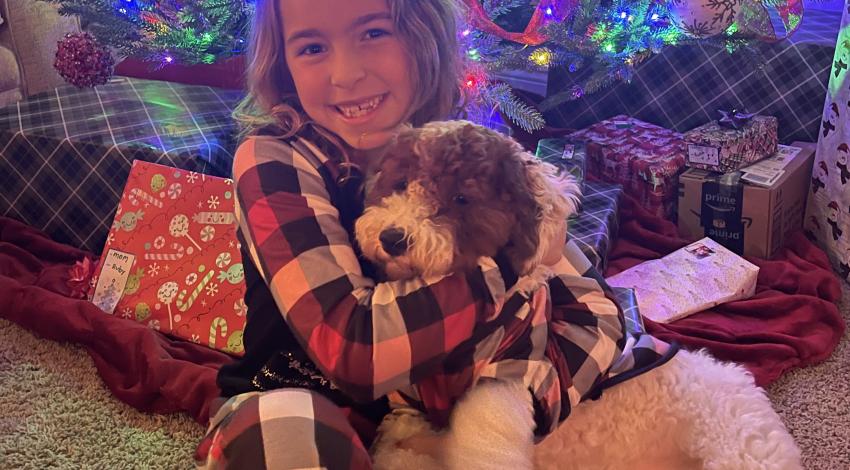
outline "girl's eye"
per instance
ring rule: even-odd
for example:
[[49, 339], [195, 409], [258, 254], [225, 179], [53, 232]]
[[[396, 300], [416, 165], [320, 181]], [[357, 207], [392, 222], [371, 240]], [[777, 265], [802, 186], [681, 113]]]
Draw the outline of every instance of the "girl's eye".
[[318, 44], [311, 44], [306, 46], [301, 49], [298, 55], [315, 55], [324, 52], [324, 47]]
[[366, 39], [376, 39], [385, 36], [389, 35], [389, 32], [382, 29], [374, 28], [366, 31], [364, 35]]
[[406, 180], [402, 180], [400, 181], [395, 183], [391, 188], [395, 191], [405, 191], [407, 187], [407, 182]]
[[468, 200], [467, 199], [464, 195], [460, 194], [459, 194], [455, 196], [454, 195], [453, 202], [456, 204], [460, 205], [464, 205], [468, 204]]

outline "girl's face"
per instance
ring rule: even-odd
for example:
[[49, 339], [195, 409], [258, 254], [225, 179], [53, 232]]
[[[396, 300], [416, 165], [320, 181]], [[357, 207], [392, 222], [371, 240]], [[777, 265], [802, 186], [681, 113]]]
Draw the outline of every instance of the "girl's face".
[[392, 22], [386, 0], [279, 0], [281, 8], [286, 60], [304, 110], [312, 120], [338, 135], [354, 148], [368, 149], [383, 145], [394, 128], [401, 124], [411, 107], [413, 93], [411, 60]]

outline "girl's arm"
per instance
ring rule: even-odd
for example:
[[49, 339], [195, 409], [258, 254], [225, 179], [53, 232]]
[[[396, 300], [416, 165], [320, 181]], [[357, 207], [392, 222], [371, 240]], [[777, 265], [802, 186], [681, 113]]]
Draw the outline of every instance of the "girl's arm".
[[373, 399], [440, 371], [447, 354], [463, 342], [485, 336], [492, 329], [481, 326], [507, 312], [496, 314], [503, 302], [505, 287], [495, 263], [480, 266], [478, 271], [430, 279], [417, 279], [377, 284], [363, 275], [347, 232], [341, 224], [319, 171], [288, 144], [269, 138], [249, 138], [238, 148], [234, 164], [237, 200], [237, 219], [251, 257], [268, 285], [280, 311], [302, 346], [325, 375], [354, 399]]

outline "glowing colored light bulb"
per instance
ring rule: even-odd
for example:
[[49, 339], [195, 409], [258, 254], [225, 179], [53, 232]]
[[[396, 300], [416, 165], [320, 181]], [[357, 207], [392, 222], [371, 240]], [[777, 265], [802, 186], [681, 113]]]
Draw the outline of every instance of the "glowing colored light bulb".
[[552, 55], [551, 51], [545, 48], [541, 48], [534, 51], [529, 57], [531, 61], [540, 66], [546, 66], [550, 65], [552, 59]]

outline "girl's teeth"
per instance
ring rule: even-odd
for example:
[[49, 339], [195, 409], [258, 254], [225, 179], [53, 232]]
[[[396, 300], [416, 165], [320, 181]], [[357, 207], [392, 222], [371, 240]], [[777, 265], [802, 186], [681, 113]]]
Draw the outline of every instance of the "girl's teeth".
[[377, 97], [360, 104], [352, 106], [336, 106], [345, 117], [354, 118], [367, 114], [375, 108], [381, 101], [384, 97]]

